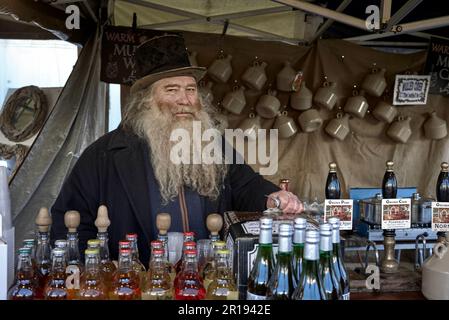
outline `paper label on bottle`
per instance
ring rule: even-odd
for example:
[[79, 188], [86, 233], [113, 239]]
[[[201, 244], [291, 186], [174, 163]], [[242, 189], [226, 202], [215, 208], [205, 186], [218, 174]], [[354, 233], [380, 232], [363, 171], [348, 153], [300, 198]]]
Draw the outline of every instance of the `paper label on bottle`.
[[350, 293], [349, 292], [347, 293], [342, 295], [342, 300], [350, 300]]
[[352, 230], [353, 208], [353, 199], [326, 199], [324, 205], [324, 221], [326, 222], [328, 218], [333, 217], [338, 217], [340, 220], [340, 230]]
[[437, 231], [445, 231], [443, 232], [449, 231], [449, 202], [432, 202], [431, 204], [432, 212], [432, 230]]
[[267, 300], [267, 297], [266, 296], [256, 295], [251, 293], [247, 291], [247, 295], [246, 300]]
[[381, 224], [383, 229], [407, 229], [411, 227], [411, 198], [405, 198], [403, 199], [382, 199], [381, 217], [382, 221]]

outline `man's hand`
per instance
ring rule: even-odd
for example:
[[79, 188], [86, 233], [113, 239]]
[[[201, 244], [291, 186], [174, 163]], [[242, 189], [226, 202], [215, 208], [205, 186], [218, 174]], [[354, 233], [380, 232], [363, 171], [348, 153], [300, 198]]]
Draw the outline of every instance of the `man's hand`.
[[302, 203], [297, 196], [292, 193], [287, 191], [282, 190], [277, 192], [271, 193], [268, 197], [266, 205], [267, 208], [276, 208], [276, 200], [273, 199], [278, 199], [280, 203], [279, 207], [284, 213], [289, 214], [299, 213], [303, 211], [304, 207]]

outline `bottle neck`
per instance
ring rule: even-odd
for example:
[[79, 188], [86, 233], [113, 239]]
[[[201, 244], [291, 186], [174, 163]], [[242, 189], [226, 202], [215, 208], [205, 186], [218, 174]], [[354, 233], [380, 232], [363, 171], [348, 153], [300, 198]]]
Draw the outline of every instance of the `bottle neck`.
[[262, 228], [261, 230], [260, 228], [259, 243], [260, 244], [272, 244], [272, 229], [266, 229]]
[[120, 254], [119, 257], [118, 265], [118, 269], [122, 272], [128, 272], [132, 270], [132, 256], [129, 254]]
[[70, 232], [67, 234], [68, 246], [67, 250], [68, 256], [68, 264], [71, 265], [79, 265], [80, 263], [80, 255], [78, 245], [78, 233], [76, 232]]
[[52, 265], [52, 272], [55, 273], [65, 273], [67, 265], [66, 264], [66, 260], [64, 256], [65, 255], [55, 255], [53, 256]]
[[233, 277], [232, 276], [231, 268], [229, 262], [229, 257], [227, 256], [220, 256], [217, 261], [216, 267], [217, 271], [217, 278], [221, 279], [225, 279]]
[[334, 244], [338, 244], [339, 246], [340, 242], [340, 233], [339, 228], [333, 228], [332, 233], [332, 243]]
[[195, 257], [186, 256], [184, 264], [184, 272], [193, 273], [197, 273], [198, 271], [198, 265], [197, 258]]
[[320, 252], [331, 252], [332, 250], [332, 240], [331, 236], [323, 236], [323, 234], [320, 238]]
[[106, 232], [99, 232], [97, 235], [97, 239], [101, 240], [100, 241], [100, 258], [101, 262], [105, 262], [110, 261], [108, 238], [108, 233]]
[[293, 244], [296, 245], [304, 245], [305, 241], [305, 229], [295, 229], [293, 237]]
[[319, 244], [317, 243], [312, 243], [306, 242], [304, 250], [304, 258], [305, 260], [314, 261], [319, 260]]
[[163, 243], [164, 255], [164, 256], [167, 262], [169, 260], [168, 243], [168, 236], [167, 234], [163, 235], [162, 234], [158, 234], [157, 239]]
[[36, 250], [36, 260], [37, 264], [50, 263], [51, 261], [50, 257], [51, 255], [51, 250], [49, 242], [49, 237], [48, 232], [39, 232], [38, 235], [38, 242]]
[[95, 273], [99, 271], [99, 255], [88, 255], [86, 256], [85, 265], [85, 269], [87, 273]]
[[292, 249], [292, 245], [291, 238], [288, 236], [280, 236], [279, 239], [279, 252], [287, 253], [291, 253]]
[[33, 270], [31, 259], [31, 256], [27, 254], [19, 254], [17, 265], [17, 270], [16, 268], [17, 274], [20, 273], [24, 274], [25, 273], [31, 273]]
[[153, 273], [165, 273], [166, 269], [166, 262], [163, 255], [153, 255], [152, 259], [149, 266], [149, 270]]

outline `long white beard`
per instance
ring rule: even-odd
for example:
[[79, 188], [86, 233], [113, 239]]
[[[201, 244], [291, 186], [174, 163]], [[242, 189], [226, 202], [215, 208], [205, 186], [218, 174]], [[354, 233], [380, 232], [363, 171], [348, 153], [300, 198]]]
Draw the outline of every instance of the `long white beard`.
[[[218, 164], [214, 163], [210, 164], [176, 164], [170, 161], [170, 152], [172, 148], [177, 142], [170, 141], [171, 132], [175, 129], [184, 129], [189, 132], [190, 140], [190, 146], [196, 146], [193, 142], [193, 120], [201, 121], [201, 134], [208, 129], [215, 128], [213, 121], [209, 114], [203, 109], [194, 113], [193, 117], [179, 120], [171, 114], [167, 114], [160, 111], [150, 98], [147, 104], [132, 120], [130, 124], [136, 134], [148, 142], [151, 153], [151, 163], [156, 178], [159, 184], [160, 192], [164, 205], [173, 199], [178, 195], [179, 189], [183, 185], [191, 188], [201, 195], [216, 201], [219, 195], [222, 183], [227, 172], [227, 166], [224, 164]], [[190, 159], [193, 159], [193, 153], [202, 151], [191, 149]], [[219, 143], [215, 140], [211, 143]]]

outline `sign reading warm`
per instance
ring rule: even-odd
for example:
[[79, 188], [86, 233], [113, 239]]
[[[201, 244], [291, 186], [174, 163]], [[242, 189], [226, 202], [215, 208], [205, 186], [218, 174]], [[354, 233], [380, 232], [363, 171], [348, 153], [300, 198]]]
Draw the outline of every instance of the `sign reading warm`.
[[128, 27], [107, 26], [104, 30], [102, 41], [101, 66], [101, 80], [108, 83], [113, 83], [131, 85], [136, 81], [136, 73], [137, 73], [134, 55], [136, 48], [143, 42], [150, 39], [155, 36], [161, 35], [167, 33], [161, 31], [141, 29], [135, 29]]
[[437, 38], [431, 38], [428, 50], [426, 63], [424, 73], [431, 75], [431, 80], [429, 93], [434, 94], [449, 95], [449, 41]]

